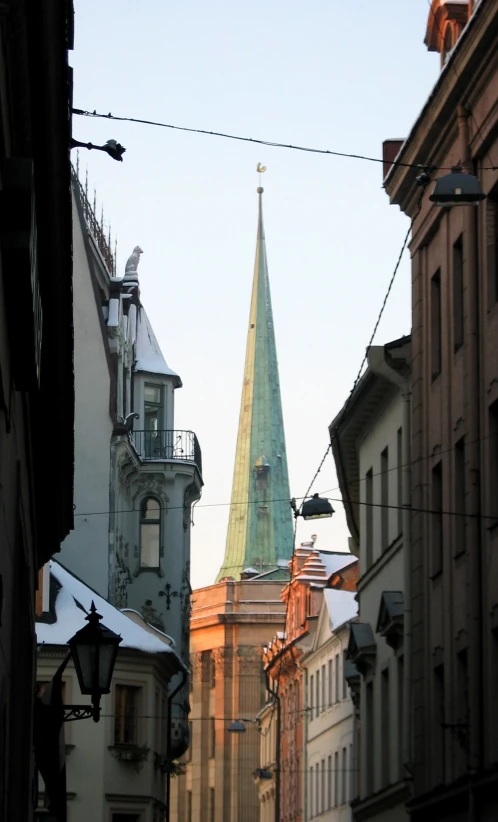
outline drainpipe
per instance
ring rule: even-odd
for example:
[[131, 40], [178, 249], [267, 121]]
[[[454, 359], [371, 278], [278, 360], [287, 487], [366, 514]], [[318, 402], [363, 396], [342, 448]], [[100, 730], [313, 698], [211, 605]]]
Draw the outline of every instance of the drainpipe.
[[[483, 734], [482, 709], [483, 656], [482, 649], [481, 605], [482, 599], [481, 570], [480, 477], [480, 373], [479, 280], [477, 233], [477, 209], [468, 207], [464, 211], [465, 258], [464, 263], [467, 332], [465, 338], [466, 369], [468, 382], [466, 394], [468, 403], [465, 415], [467, 419], [466, 455], [467, 513], [466, 529], [467, 539], [467, 556], [469, 651], [468, 667], [469, 677], [469, 744], [468, 748], [469, 762], [469, 805], [468, 814], [469, 822], [477, 822], [478, 817], [474, 802], [472, 776], [480, 770]], [[468, 113], [461, 104], [458, 108], [459, 149], [463, 170], [474, 174], [469, 145]]]
[[167, 765], [168, 769], [166, 775], [166, 803], [166, 822], [169, 822], [170, 818], [171, 784], [171, 742], [172, 720], [172, 704], [174, 698], [187, 682], [187, 673], [185, 669], [182, 670], [182, 679], [178, 686], [168, 695], [167, 737], [166, 742], [167, 749], [166, 754]]

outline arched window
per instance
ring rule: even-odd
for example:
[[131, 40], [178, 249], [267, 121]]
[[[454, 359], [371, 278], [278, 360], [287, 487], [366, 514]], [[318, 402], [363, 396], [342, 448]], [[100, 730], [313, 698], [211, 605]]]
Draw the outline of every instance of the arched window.
[[161, 524], [161, 507], [159, 501], [151, 496], [142, 501], [140, 509], [140, 566], [143, 568], [158, 568], [160, 556]]

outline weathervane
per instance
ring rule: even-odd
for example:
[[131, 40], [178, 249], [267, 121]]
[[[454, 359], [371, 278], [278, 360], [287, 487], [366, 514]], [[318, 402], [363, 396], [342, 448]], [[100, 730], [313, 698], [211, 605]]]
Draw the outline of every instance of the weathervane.
[[260, 192], [258, 188], [258, 193], [262, 193], [263, 190], [261, 186], [261, 177], [262, 173], [266, 172], [267, 168], [267, 167], [263, 165], [260, 161], [257, 165], [257, 166], [256, 170], [259, 175], [259, 187], [261, 190]]

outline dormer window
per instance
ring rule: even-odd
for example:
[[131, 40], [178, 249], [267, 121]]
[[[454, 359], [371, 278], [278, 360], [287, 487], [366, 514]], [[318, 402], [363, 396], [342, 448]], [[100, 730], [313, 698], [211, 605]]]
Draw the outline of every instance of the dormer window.
[[160, 561], [161, 519], [161, 507], [159, 501], [152, 497], [147, 497], [142, 501], [140, 509], [140, 567], [143, 569], [155, 569], [159, 567]]

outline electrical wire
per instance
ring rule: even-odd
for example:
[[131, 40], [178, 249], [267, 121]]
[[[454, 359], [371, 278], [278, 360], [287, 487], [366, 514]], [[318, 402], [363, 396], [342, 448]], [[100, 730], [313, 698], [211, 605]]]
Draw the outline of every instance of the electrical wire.
[[[73, 108], [72, 113], [80, 116], [147, 125], [178, 131], [212, 136], [271, 147], [338, 157], [377, 163], [385, 163], [384, 159], [357, 154], [326, 149], [321, 149], [277, 142], [258, 138], [247, 137], [221, 132], [175, 125], [146, 119], [123, 116], [116, 116], [111, 113], [105, 114], [78, 108]], [[394, 161], [390, 165], [396, 165], [421, 170], [425, 167], [420, 164], [416, 164]], [[451, 167], [429, 167], [434, 170], [444, 170], [451, 171]]]

